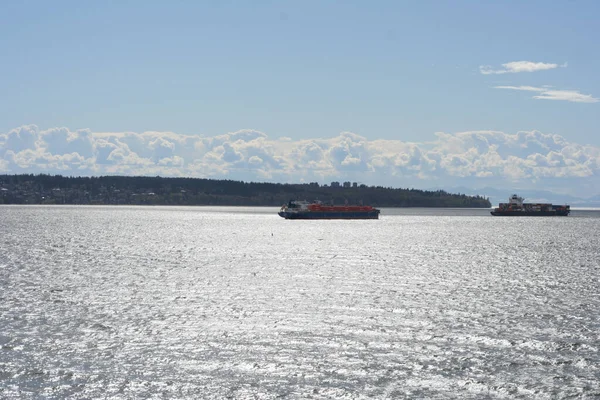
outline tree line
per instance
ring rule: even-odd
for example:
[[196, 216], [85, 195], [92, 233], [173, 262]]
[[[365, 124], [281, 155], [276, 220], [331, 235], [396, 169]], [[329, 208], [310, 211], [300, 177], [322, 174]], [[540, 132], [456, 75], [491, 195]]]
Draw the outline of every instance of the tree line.
[[330, 185], [320, 185], [316, 183], [288, 184], [284, 183], [248, 182], [229, 180], [194, 178], [126, 176], [73, 177], [58, 175], [36, 174], [21, 174], [17, 175], [0, 175], [0, 203], [7, 204], [91, 204], [216, 205], [257, 206], [279, 206], [293, 199], [302, 200], [320, 200], [325, 203], [334, 204], [362, 204], [380, 207], [452, 207], [485, 208], [491, 207], [490, 200], [484, 197], [449, 193], [443, 190], [429, 191], [415, 189], [360, 185], [334, 182]]

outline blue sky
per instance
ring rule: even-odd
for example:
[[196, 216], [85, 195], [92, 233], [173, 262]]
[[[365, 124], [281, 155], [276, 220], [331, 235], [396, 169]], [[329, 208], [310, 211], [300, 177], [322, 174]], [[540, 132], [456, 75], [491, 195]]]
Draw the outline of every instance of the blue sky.
[[[308, 140], [332, 140], [349, 131], [369, 142], [384, 140], [418, 143], [440, 140], [436, 132], [453, 135], [463, 132], [501, 132], [506, 138], [524, 131], [559, 136], [568, 143], [586, 147], [590, 181], [598, 178], [596, 151], [600, 145], [600, 84], [596, 74], [600, 69], [598, 2], [577, 0], [557, 2], [539, 1], [343, 1], [108, 1], [102, 2], [58, 1], [4, 2], [0, 7], [0, 133], [0, 156], [4, 157], [4, 172], [48, 169], [48, 164], [33, 162], [16, 164], [10, 131], [34, 124], [39, 132], [65, 127], [74, 133], [85, 128], [93, 133], [164, 132], [209, 138], [245, 130], [263, 132], [271, 141], [288, 138], [295, 144]], [[525, 159], [538, 153], [548, 158], [553, 150], [547, 146], [542, 152], [513, 155]], [[285, 174], [278, 178], [265, 174], [265, 179], [294, 180]], [[600, 186], [591, 183], [590, 195], [600, 193]], [[373, 153], [363, 162], [373, 167]], [[40, 143], [30, 149], [42, 155]], [[361, 158], [350, 152], [350, 159]]]

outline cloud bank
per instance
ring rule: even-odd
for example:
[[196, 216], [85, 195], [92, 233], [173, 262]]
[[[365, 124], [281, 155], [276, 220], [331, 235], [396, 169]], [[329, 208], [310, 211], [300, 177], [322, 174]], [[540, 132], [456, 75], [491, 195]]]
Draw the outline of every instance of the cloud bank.
[[[495, 69], [488, 65], [479, 67], [481, 74], [487, 75], [492, 74], [521, 73], [522, 72], [534, 72], [558, 68], [559, 64], [538, 62], [524, 61], [515, 61], [503, 64], [501, 69]], [[561, 66], [566, 67], [567, 65], [566, 63]]]
[[178, 134], [173, 132], [120, 132], [106, 133], [58, 128], [44, 130], [29, 124], [0, 135], [0, 173], [45, 173], [75, 176], [110, 175], [180, 176], [253, 181], [287, 182], [291, 183], [317, 181], [321, 183], [350, 180], [371, 185], [424, 188], [461, 186], [474, 187], [522, 187], [547, 189], [587, 196], [600, 194], [600, 147], [569, 142], [561, 136], [534, 131], [512, 134], [495, 131], [474, 131], [451, 134], [438, 131], [431, 140], [417, 143], [398, 140], [371, 140], [351, 132], [343, 132], [331, 138], [293, 140], [286, 138], [270, 139], [266, 133], [248, 129], [211, 137]]

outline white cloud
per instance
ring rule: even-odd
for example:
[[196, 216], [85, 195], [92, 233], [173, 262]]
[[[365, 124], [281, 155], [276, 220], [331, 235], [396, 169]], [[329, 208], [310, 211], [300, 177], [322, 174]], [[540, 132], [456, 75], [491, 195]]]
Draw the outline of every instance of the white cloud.
[[517, 90], [524, 91], [543, 92], [549, 89], [545, 88], [541, 88], [529, 86], [496, 86], [493, 88], [500, 89], [504, 89]]
[[91, 130], [85, 130], [71, 131], [66, 128], [53, 128], [39, 133], [40, 138], [41, 140], [37, 142], [41, 146], [48, 152], [52, 154], [68, 154], [73, 152], [77, 152], [85, 157], [90, 157], [93, 153], [93, 144], [91, 138]]
[[10, 150], [16, 152], [28, 149], [33, 149], [37, 148], [37, 142], [39, 138], [39, 130], [37, 126], [33, 125], [28, 125], [13, 129], [4, 135], [0, 135], [0, 142], [2, 145], [0, 148], [0, 156], [4, 154], [5, 152]]
[[600, 99], [595, 98], [591, 95], [583, 94], [573, 90], [556, 90], [546, 87], [518, 86], [495, 86], [496, 89], [505, 89], [523, 91], [530, 91], [540, 93], [532, 97], [535, 99], [550, 100], [558, 100], [585, 103], [595, 103], [600, 101]]
[[[600, 192], [600, 147], [572, 143], [560, 136], [536, 131], [525, 131], [512, 134], [495, 131], [474, 131], [455, 133], [437, 132], [430, 140], [416, 143], [397, 140], [371, 140], [350, 132], [343, 132], [334, 137], [308, 140], [271, 139], [263, 132], [247, 130], [211, 137], [154, 132], [95, 133], [88, 130], [72, 131], [66, 128], [42, 130], [31, 125], [0, 134], [0, 170], [4, 173], [59, 173], [65, 175], [145, 175], [182, 176], [281, 182], [317, 181], [324, 183], [349, 180], [370, 184], [398, 187], [439, 187], [456, 185], [503, 186], [517, 182], [533, 187], [545, 187], [552, 181], [571, 191], [585, 190], [594, 195]], [[527, 87], [521, 90], [541, 93], [547, 89]]]
[[548, 90], [543, 92], [539, 95], [534, 97], [535, 99], [554, 100], [561, 100], [573, 102], [591, 103], [595, 103], [600, 101], [598, 98], [595, 98], [591, 95], [582, 94], [577, 91], [567, 90]]
[[173, 156], [175, 157], [171, 157], [163, 158], [158, 161], [158, 165], [163, 166], [183, 167], [184, 165], [184, 160], [183, 158], [178, 156]]
[[[479, 67], [481, 74], [487, 75], [492, 74], [520, 73], [523, 72], [533, 72], [546, 70], [558, 68], [560, 66], [558, 64], [552, 63], [534, 62], [528, 61], [516, 61], [503, 64], [501, 69], [495, 69], [488, 65]], [[561, 66], [566, 67], [568, 63], [566, 63]]]

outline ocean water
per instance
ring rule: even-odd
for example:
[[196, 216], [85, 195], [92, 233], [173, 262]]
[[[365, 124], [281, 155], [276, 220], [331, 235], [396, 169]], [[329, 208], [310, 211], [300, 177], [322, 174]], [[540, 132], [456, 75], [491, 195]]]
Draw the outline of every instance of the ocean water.
[[213, 399], [393, 399], [600, 398], [600, 211], [575, 211], [567, 218], [492, 218], [487, 210], [383, 209], [380, 221], [290, 221], [279, 218], [273, 208], [152, 207], [2, 206], [0, 210], [0, 399], [148, 399], [192, 398]]

